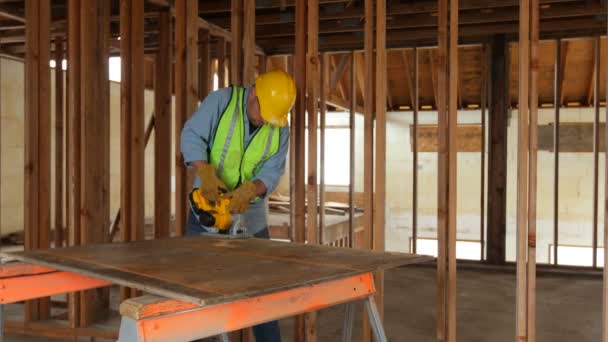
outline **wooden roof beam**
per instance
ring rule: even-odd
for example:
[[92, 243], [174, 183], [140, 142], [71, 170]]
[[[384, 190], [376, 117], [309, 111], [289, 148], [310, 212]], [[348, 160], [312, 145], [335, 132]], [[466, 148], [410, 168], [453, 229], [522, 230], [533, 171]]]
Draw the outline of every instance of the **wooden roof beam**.
[[[592, 67], [591, 72], [590, 82], [588, 87], [587, 96], [587, 103], [589, 106], [593, 106], [593, 102], [592, 101], [594, 94], [594, 89], [595, 77], [597, 77], [595, 68], [596, 67]], [[595, 43], [594, 45], [594, 55], [593, 64], [591, 64], [595, 66], [596, 62], [597, 56], [595, 52]], [[596, 37], [597, 40], [600, 37]]]
[[435, 61], [434, 54], [432, 49], [428, 49], [428, 56], [432, 83], [434, 99], [434, 107], [438, 109], [438, 93], [436, 76], [436, 66]]
[[413, 109], [415, 102], [414, 87], [414, 83], [412, 77], [411, 70], [405, 49], [401, 51], [401, 55], [404, 66], [404, 71], [406, 79], [406, 82], [408, 86], [410, 101], [410, 105]]

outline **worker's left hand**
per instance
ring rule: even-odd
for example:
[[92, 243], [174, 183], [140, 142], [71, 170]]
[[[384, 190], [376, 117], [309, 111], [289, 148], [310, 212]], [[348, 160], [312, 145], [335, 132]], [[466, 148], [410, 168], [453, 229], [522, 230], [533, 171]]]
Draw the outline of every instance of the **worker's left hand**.
[[228, 207], [231, 213], [242, 213], [246, 211], [248, 207], [250, 202], [256, 197], [256, 185], [251, 181], [249, 181], [244, 183], [239, 187], [231, 193], [231, 199], [230, 203]]

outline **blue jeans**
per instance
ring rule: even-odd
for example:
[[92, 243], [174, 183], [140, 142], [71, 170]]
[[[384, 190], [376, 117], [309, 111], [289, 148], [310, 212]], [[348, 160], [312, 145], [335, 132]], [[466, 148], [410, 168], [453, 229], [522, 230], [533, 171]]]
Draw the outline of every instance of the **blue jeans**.
[[[253, 327], [253, 331], [255, 336], [256, 342], [281, 342], [281, 336], [280, 332], [279, 321], [273, 321], [261, 324], [260, 324]], [[186, 236], [197, 236], [202, 233], [206, 232], [205, 228], [198, 223], [194, 215], [190, 214], [186, 230]], [[269, 239], [270, 237], [268, 228], [267, 227], [254, 234], [255, 238]], [[197, 340], [201, 342], [205, 340]]]

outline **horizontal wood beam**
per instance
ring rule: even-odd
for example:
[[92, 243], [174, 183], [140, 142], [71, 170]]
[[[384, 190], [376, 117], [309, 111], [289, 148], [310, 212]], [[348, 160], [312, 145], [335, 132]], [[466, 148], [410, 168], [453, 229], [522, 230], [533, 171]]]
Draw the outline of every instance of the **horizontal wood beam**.
[[[326, 100], [326, 104], [334, 107], [341, 110], [348, 111], [350, 110], [350, 105], [349, 101], [339, 98], [333, 95], [328, 99]], [[358, 114], [363, 114], [364, 112], [363, 107], [359, 105], [357, 105], [354, 111]]]

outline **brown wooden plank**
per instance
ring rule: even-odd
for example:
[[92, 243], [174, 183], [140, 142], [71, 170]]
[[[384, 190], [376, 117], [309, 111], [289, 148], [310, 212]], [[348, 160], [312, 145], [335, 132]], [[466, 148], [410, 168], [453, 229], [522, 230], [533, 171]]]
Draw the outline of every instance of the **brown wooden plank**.
[[[456, 127], [457, 141], [457, 152], [477, 152], [481, 151], [481, 145], [482, 141], [481, 136], [481, 125], [477, 124], [461, 124]], [[418, 141], [417, 144], [417, 148], [418, 152], [439, 152], [438, 125], [432, 124], [426, 124], [424, 125], [418, 125], [417, 134]], [[414, 131], [413, 127], [410, 127], [410, 138], [413, 142], [414, 136]], [[411, 145], [411, 149], [413, 152], [413, 145]]]
[[[307, 57], [306, 61], [307, 99], [307, 122], [308, 144], [307, 181], [307, 187], [306, 191], [308, 203], [317, 203], [317, 177], [318, 145], [317, 141], [318, 117], [319, 73], [318, 38], [318, 0], [307, 0]], [[309, 243], [318, 243], [318, 213], [316, 205], [309, 205], [307, 208], [307, 229], [306, 238]]]
[[349, 222], [348, 245], [349, 249], [354, 247], [354, 238], [355, 192], [355, 116], [355, 112], [357, 104], [357, 97], [356, 80], [358, 76], [356, 72], [356, 52], [352, 51], [350, 57], [351, 61], [350, 66], [349, 84], [350, 94], [349, 104], [350, 102], [349, 115], [349, 185], [348, 192], [349, 214]]
[[211, 61], [210, 52], [210, 39], [209, 30], [205, 29], [198, 29], [198, 46], [199, 50], [198, 53], [200, 62], [199, 63], [199, 98], [202, 102], [213, 88], [212, 80], [213, 82]]
[[595, 78], [593, 82], [594, 95], [593, 104], [594, 109], [593, 138], [594, 166], [593, 203], [593, 239], [592, 246], [593, 250], [592, 257], [593, 257], [592, 266], [597, 268], [598, 229], [598, 218], [599, 210], [598, 206], [599, 196], [599, 150], [600, 138], [601, 138], [599, 130], [600, 118], [600, 107], [599, 103], [600, 91], [600, 52], [601, 46], [600, 41], [600, 37], [596, 37], [594, 44], [594, 72]]
[[[411, 105], [413, 112], [413, 124], [412, 131], [413, 139], [411, 139], [412, 143], [413, 160], [412, 167], [413, 178], [412, 181], [412, 248], [411, 252], [417, 254], [418, 219], [418, 132], [417, 134], [418, 126], [419, 96], [419, 50], [414, 47], [413, 81], [408, 81], [411, 95]], [[404, 54], [404, 61], [407, 61]], [[405, 71], [409, 74], [409, 69]]]
[[321, 54], [321, 63], [320, 84], [321, 86], [319, 102], [320, 112], [320, 120], [319, 124], [320, 130], [319, 149], [319, 233], [318, 244], [324, 244], [323, 237], [324, 233], [326, 200], [325, 175], [325, 165], [326, 127], [326, 100], [329, 94], [329, 78], [330, 74], [329, 70], [330, 62], [330, 56], [326, 53]]
[[248, 296], [254, 296], [342, 277], [431, 260], [433, 258], [401, 254], [329, 247], [258, 239], [229, 239], [210, 237], [196, 237], [141, 241], [126, 243], [102, 244], [26, 252], [8, 253], [4, 255], [36, 264], [99, 278], [127, 286], [134, 286], [148, 292], [174, 299], [200, 304], [209, 305]]
[[160, 10], [159, 15], [159, 50], [156, 56], [155, 67], [155, 115], [155, 130], [154, 161], [155, 165], [154, 188], [154, 226], [155, 238], [170, 237], [171, 195], [171, 140], [172, 112], [171, 108], [172, 102], [172, 62], [173, 58], [172, 39], [172, 18], [168, 10]]
[[[110, 3], [102, 0], [81, 3], [80, 13], [81, 17], [81, 58], [82, 67], [81, 71], [82, 145], [82, 153], [81, 176], [83, 180], [81, 190], [81, 244], [104, 243], [108, 236], [109, 198], [109, 187], [107, 183], [109, 172], [109, 84], [107, 71], [108, 67], [109, 19]], [[82, 291], [81, 302], [80, 322], [81, 326], [88, 326], [107, 314], [109, 298], [109, 291]], [[143, 34], [143, 17], [142, 19], [142, 36]], [[142, 81], [142, 96], [143, 94], [143, 79]]]
[[56, 65], [55, 70], [55, 195], [54, 200], [55, 204], [54, 237], [55, 247], [63, 247], [64, 235], [63, 212], [64, 208], [63, 193], [63, 178], [64, 174], [63, 170], [64, 158], [63, 152], [64, 148], [63, 140], [64, 134], [64, 73], [62, 69], [62, 62], [64, 58], [64, 50], [63, 37], [55, 38], [55, 61]]
[[[80, 103], [81, 97], [81, 80], [80, 76], [81, 72], [80, 37], [81, 32], [80, 23], [80, 12], [81, 0], [69, 0], [68, 5], [68, 55], [67, 86], [68, 90], [67, 97], [67, 130], [68, 134], [67, 153], [68, 161], [67, 165], [68, 171], [67, 184], [67, 212], [68, 234], [68, 246], [80, 245], [80, 213], [81, 179], [80, 167], [81, 163], [81, 107]], [[70, 327], [75, 328], [80, 326], [80, 297], [76, 292], [68, 296], [69, 317]]]
[[231, 32], [232, 36], [231, 49], [231, 54], [230, 83], [236, 85], [242, 84], [243, 68], [243, 0], [231, 0]]
[[218, 69], [217, 73], [218, 77], [218, 88], [222, 88], [227, 86], [226, 59], [226, 43], [223, 37], [217, 37], [217, 50]]
[[559, 205], [559, 154], [561, 146], [560, 145], [560, 111], [562, 104], [561, 100], [563, 72], [562, 63], [562, 42], [558, 39], [555, 43], [554, 77], [554, 120], [553, 124], [554, 144], [554, 177], [553, 181], [554, 189], [553, 217], [554, 221], [553, 230], [553, 245], [557, 247], [554, 250], [554, 264], [558, 265], [558, 248], [557, 248], [559, 240], [559, 213], [558, 209]]
[[256, 46], [255, 41], [256, 37], [255, 14], [255, 0], [241, 0], [243, 3], [242, 15], [243, 25], [242, 43], [243, 63], [243, 85], [248, 86], [254, 83], [255, 79], [255, 75], [256, 57], [255, 52]]

